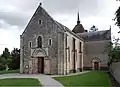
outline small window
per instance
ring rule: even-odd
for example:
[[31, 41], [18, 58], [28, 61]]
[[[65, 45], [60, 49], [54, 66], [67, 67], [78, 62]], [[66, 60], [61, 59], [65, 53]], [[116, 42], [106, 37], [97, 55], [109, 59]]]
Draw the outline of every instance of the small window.
[[74, 53], [75, 51], [75, 40], [77, 39], [73, 38], [72, 45], [74, 46], [72, 46]]
[[41, 19], [40, 21], [39, 19], [38, 24], [41, 25], [42, 23]]
[[80, 54], [82, 51], [82, 43], [80, 41], [79, 45], [80, 43], [79, 48]]
[[32, 46], [32, 42], [30, 40], [29, 45], [30, 49]]
[[38, 48], [42, 48], [42, 37], [40, 36], [38, 36], [37, 42], [37, 46]]
[[52, 39], [50, 37], [49, 42], [50, 47], [52, 44]]

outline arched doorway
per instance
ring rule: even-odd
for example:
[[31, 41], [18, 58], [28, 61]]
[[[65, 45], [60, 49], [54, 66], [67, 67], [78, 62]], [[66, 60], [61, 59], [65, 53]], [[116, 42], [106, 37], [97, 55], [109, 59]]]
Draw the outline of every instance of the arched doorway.
[[95, 70], [99, 70], [99, 62], [94, 62], [94, 68]]
[[[45, 59], [47, 55], [45, 50], [44, 50], [40, 48], [35, 48], [37, 49], [34, 49], [33, 53], [32, 51], [32, 56], [29, 62], [29, 73], [34, 74], [36, 74], [43, 73], [41, 74], [45, 73], [45, 68], [49, 69], [50, 67], [49, 68], [50, 65], [48, 63], [47, 64]], [[46, 64], [46, 65], [45, 66], [45, 64]], [[47, 70], [47, 72], [48, 72], [48, 71]]]
[[44, 57], [38, 57], [38, 73], [42, 73], [43, 75], [44, 71]]
[[94, 57], [91, 62], [92, 62], [92, 69], [95, 70], [99, 70], [100, 68], [100, 64], [101, 62], [99, 58], [98, 57]]

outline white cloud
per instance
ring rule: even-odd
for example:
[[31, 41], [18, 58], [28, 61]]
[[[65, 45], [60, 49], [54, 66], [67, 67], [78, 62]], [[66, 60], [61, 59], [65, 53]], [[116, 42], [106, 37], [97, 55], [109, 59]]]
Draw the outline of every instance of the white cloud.
[[7, 29], [0, 29], [0, 54], [1, 54], [5, 47], [9, 48], [10, 51], [13, 50], [14, 46], [15, 47], [19, 48], [20, 42], [20, 38], [19, 40], [20, 36], [20, 28], [19, 30], [17, 26], [13, 26], [8, 28], [11, 28], [9, 30]]
[[[51, 16], [56, 20], [70, 28], [72, 30], [73, 28], [76, 24], [78, 8], [79, 8], [81, 22], [85, 28], [86, 29], [88, 29], [93, 25], [97, 26], [99, 30], [109, 29], [110, 24], [112, 27], [112, 32], [117, 38], [119, 35], [117, 33], [119, 29], [117, 28], [119, 27], [115, 26], [113, 21], [111, 20], [114, 18], [114, 14], [117, 9], [119, 5], [119, 2], [116, 2], [116, 0], [90, 0], [92, 1], [86, 0], [72, 0], [74, 1], [66, 0], [45, 0], [44, 1], [42, 0], [43, 4], [42, 6], [46, 9]], [[7, 47], [11, 50], [14, 48], [12, 47], [18, 47], [19, 49], [20, 41], [20, 35], [27, 24], [27, 21], [31, 19], [30, 18], [36, 9], [39, 4], [40, 1], [38, 0], [0, 0], [0, 13], [1, 11], [0, 18], [0, 55], [6, 46]], [[59, 3], [57, 2], [59, 1]]]

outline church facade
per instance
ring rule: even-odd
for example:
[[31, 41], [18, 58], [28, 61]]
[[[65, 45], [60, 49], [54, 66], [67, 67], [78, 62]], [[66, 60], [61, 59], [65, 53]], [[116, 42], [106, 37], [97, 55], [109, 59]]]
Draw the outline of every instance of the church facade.
[[91, 70], [95, 69], [99, 70], [100, 69], [107, 68], [108, 53], [104, 51], [107, 45], [110, 43], [111, 39], [111, 29], [107, 30], [94, 32], [90, 32], [86, 31], [80, 22], [79, 19], [79, 13], [78, 15], [78, 19], [77, 24], [72, 31], [70, 29], [56, 21], [47, 13], [41, 5], [39, 5], [37, 9], [28, 24], [24, 31], [20, 37], [20, 73], [37, 74], [41, 73], [46, 74], [66, 74], [80, 72], [87, 69], [91, 69]]

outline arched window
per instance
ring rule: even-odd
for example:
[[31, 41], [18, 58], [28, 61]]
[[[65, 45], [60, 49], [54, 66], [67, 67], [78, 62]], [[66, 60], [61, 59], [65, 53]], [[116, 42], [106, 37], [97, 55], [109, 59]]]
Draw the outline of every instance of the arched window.
[[49, 38], [49, 43], [50, 47], [52, 44], [52, 40], [53, 39]]
[[38, 48], [42, 48], [42, 37], [40, 36], [38, 36], [37, 43]]
[[38, 24], [41, 25], [42, 23], [42, 21], [40, 20], [38, 20]]
[[30, 49], [32, 46], [32, 42], [30, 40], [29, 45]]
[[82, 50], [82, 42], [80, 42], [79, 45], [79, 51], [81, 54]]

